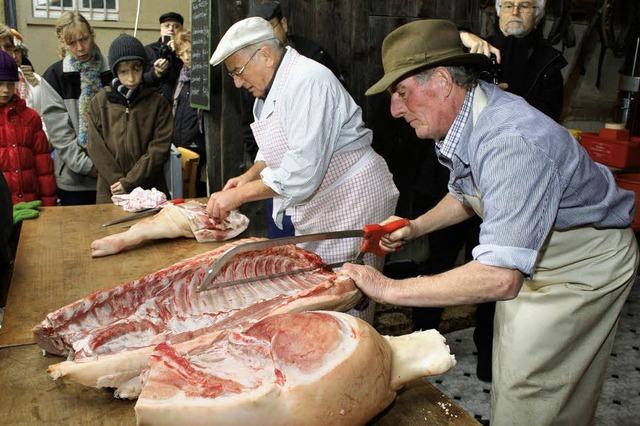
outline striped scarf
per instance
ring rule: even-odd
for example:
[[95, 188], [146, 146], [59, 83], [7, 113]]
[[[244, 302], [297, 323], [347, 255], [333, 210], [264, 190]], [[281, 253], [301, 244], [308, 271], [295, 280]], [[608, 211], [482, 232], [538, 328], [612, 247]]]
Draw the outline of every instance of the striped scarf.
[[83, 62], [78, 60], [69, 53], [67, 53], [67, 58], [73, 70], [80, 72], [80, 80], [81, 92], [79, 98], [79, 132], [77, 142], [81, 147], [86, 148], [88, 138], [87, 125], [89, 121], [89, 107], [91, 99], [103, 88], [100, 76], [103, 65], [102, 56], [98, 48], [95, 48], [89, 60]]

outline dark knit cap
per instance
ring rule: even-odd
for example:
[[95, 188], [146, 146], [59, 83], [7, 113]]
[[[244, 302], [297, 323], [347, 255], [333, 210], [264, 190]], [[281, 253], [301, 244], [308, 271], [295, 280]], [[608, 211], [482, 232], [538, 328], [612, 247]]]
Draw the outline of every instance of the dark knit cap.
[[119, 62], [130, 60], [139, 60], [143, 62], [143, 65], [147, 60], [147, 55], [143, 44], [136, 38], [126, 34], [120, 34], [112, 43], [109, 49], [108, 58], [111, 70], [116, 75], [116, 67]]
[[0, 49], [0, 81], [19, 81], [18, 72], [18, 66], [13, 57], [4, 51]]
[[159, 22], [162, 23], [166, 21], [175, 21], [180, 23], [180, 25], [184, 25], [184, 21], [183, 17], [179, 13], [173, 12], [169, 12], [162, 14], [159, 19]]
[[274, 18], [281, 20], [283, 16], [281, 6], [279, 1], [265, 1], [257, 6], [252, 16], [260, 17], [268, 21]]

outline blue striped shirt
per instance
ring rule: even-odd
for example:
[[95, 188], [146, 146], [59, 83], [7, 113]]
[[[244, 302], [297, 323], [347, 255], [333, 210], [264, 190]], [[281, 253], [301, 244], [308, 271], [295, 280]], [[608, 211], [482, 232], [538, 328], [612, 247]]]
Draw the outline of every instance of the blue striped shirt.
[[[483, 203], [483, 219], [478, 246], [473, 249], [473, 258], [484, 264], [519, 270], [528, 276], [533, 273], [539, 252], [552, 229], [564, 230], [584, 226], [599, 228], [628, 228], [634, 213], [634, 194], [618, 188], [612, 174], [605, 166], [593, 162], [585, 151], [573, 138], [567, 130], [528, 104], [521, 98], [503, 91], [492, 84], [481, 82], [474, 90], [483, 90], [487, 98], [487, 105], [474, 123], [469, 112], [473, 97], [467, 96], [463, 107], [457, 118], [461, 119], [458, 130], [451, 129], [445, 140], [436, 145], [436, 151], [442, 164], [450, 169], [449, 191], [452, 195], [464, 203], [463, 195], [479, 196]], [[455, 144], [455, 151], [447, 157], [441, 148]]]

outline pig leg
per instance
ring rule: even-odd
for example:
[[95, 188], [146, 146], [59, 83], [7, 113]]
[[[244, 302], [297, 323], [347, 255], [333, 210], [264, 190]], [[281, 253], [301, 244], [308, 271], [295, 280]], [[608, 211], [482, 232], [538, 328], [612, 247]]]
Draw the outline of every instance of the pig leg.
[[149, 240], [158, 239], [183, 237], [190, 238], [195, 238], [187, 219], [175, 206], [167, 206], [154, 216], [140, 221], [124, 232], [112, 235], [93, 241], [91, 245], [91, 257], [99, 257], [115, 254]]

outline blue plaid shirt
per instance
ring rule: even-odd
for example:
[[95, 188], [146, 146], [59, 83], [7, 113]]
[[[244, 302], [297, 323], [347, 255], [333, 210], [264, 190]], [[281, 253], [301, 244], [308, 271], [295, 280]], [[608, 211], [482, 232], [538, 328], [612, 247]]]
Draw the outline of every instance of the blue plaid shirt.
[[[452, 195], [464, 203], [463, 195], [480, 196], [483, 204], [483, 222], [481, 228], [479, 245], [473, 249], [473, 258], [484, 264], [520, 270], [527, 276], [533, 273], [539, 252], [552, 229], [562, 230], [586, 226], [598, 228], [622, 228], [630, 226], [634, 211], [634, 194], [618, 187], [611, 173], [605, 166], [593, 162], [585, 151], [571, 136], [567, 130], [525, 102], [522, 98], [505, 92], [491, 84], [482, 82], [467, 94], [461, 110], [444, 140], [436, 144], [436, 151], [441, 162], [451, 170], [449, 188]], [[487, 104], [474, 123], [470, 118], [475, 90], [483, 90], [487, 97]]]

